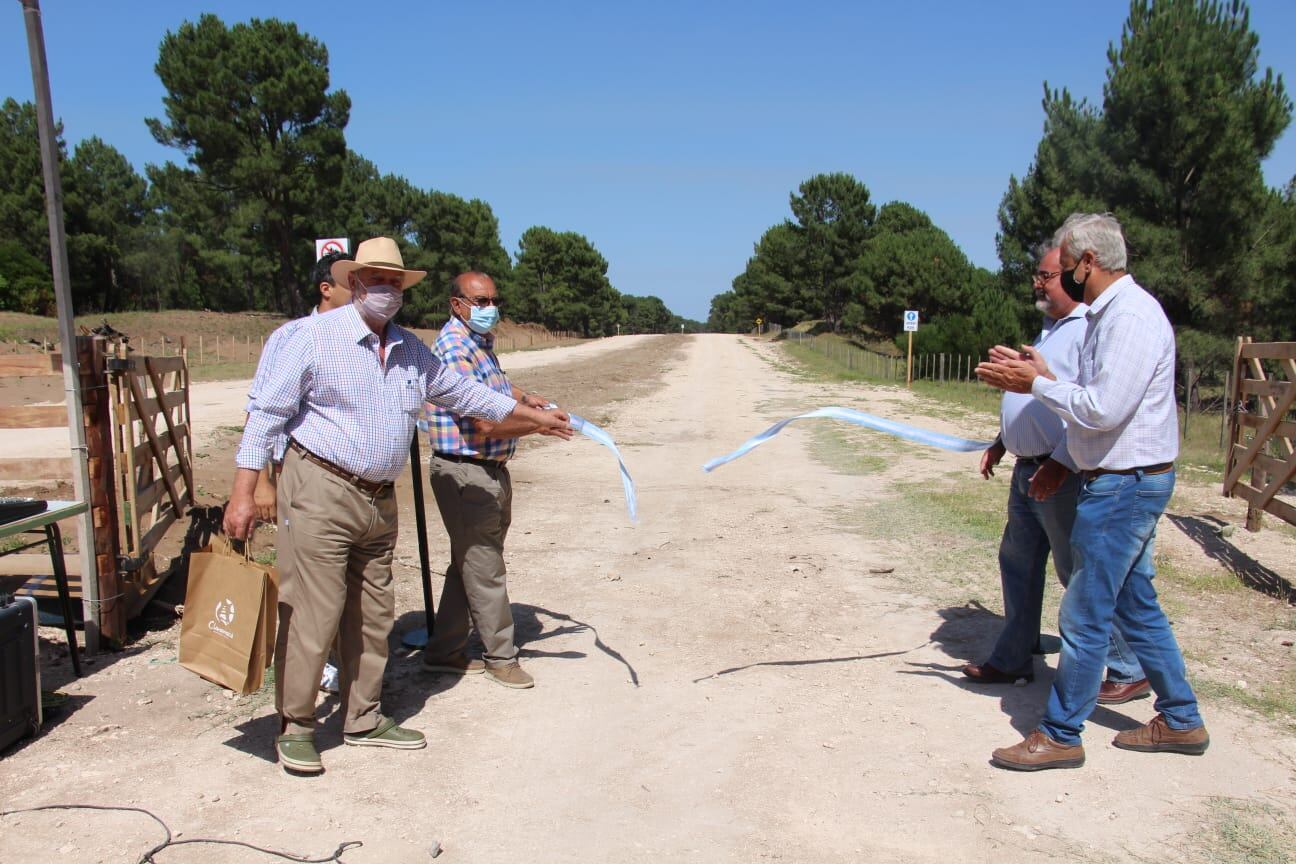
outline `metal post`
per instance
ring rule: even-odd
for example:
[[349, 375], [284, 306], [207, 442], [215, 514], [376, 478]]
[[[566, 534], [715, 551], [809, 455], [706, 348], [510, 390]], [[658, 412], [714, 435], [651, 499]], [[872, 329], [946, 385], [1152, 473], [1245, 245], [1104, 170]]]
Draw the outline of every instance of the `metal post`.
[[425, 507], [422, 483], [421, 458], [417, 429], [411, 441], [410, 456], [417, 538], [420, 556], [421, 576], [425, 610], [426, 627], [408, 632], [402, 638], [402, 644], [410, 648], [421, 648], [425, 647], [434, 631], [435, 618], [432, 597], [429, 548], [426, 524]]
[[[74, 310], [71, 297], [58, 152], [51, 100], [39, 0], [22, 0], [34, 87], [51, 253], [51, 267], [58, 314], [75, 495], [80, 502], [89, 502], [90, 482], [85, 430], [83, 424], [77, 344], [73, 328]], [[88, 508], [76, 521], [82, 577], [83, 612], [86, 652], [93, 653], [99, 649], [99, 596], [95, 554], [93, 517]]]
[[906, 379], [906, 386], [911, 389], [913, 378], [913, 347], [912, 342], [913, 338], [912, 331], [908, 331], [908, 353]]

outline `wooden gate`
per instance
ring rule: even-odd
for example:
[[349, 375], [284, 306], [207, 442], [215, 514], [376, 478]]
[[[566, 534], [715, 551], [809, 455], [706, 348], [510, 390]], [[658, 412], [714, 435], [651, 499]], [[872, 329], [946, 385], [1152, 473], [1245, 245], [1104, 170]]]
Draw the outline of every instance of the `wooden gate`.
[[[139, 613], [161, 584], [153, 554], [168, 529], [194, 504], [188, 368], [185, 355], [165, 357], [128, 356], [125, 344], [98, 337], [78, 337], [83, 417], [87, 443], [96, 569], [100, 634], [111, 643], [122, 644], [127, 638], [126, 622]], [[0, 486], [24, 480], [31, 482], [71, 480], [72, 466], [69, 457], [0, 459]], [[30, 576], [21, 592], [39, 597], [53, 596], [55, 590], [48, 556], [16, 554], [0, 559], [0, 575]], [[0, 417], [0, 428], [50, 430], [67, 424], [66, 405], [6, 407]], [[0, 359], [0, 375], [61, 377], [61, 358], [55, 354]], [[81, 599], [83, 574], [77, 555], [67, 555], [64, 561], [73, 599]]]
[[[1296, 524], [1296, 504], [1279, 496], [1296, 474], [1296, 369], [1296, 342], [1254, 343], [1244, 337], [1238, 341], [1229, 393], [1230, 439], [1223, 492], [1226, 497], [1240, 496], [1248, 503], [1247, 530], [1260, 529], [1262, 513], [1267, 512], [1291, 524]], [[1242, 479], [1249, 470], [1249, 483]]]
[[137, 588], [133, 606], [140, 607], [155, 593], [159, 580], [152, 554], [167, 530], [194, 505], [193, 461], [189, 395], [189, 376], [185, 354], [169, 357], [127, 356], [124, 345], [117, 345], [115, 355], [106, 362], [113, 417], [113, 452], [118, 494], [120, 566]]

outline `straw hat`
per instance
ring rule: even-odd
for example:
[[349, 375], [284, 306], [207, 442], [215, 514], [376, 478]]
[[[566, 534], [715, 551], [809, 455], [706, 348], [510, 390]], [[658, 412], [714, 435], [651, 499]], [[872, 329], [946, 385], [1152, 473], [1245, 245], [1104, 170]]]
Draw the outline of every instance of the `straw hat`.
[[341, 260], [334, 262], [331, 268], [331, 274], [334, 280], [346, 285], [346, 278], [349, 273], [362, 269], [374, 269], [403, 274], [400, 289], [404, 290], [424, 279], [427, 271], [405, 269], [399, 248], [393, 239], [386, 237], [375, 237], [360, 243], [357, 248], [354, 260]]

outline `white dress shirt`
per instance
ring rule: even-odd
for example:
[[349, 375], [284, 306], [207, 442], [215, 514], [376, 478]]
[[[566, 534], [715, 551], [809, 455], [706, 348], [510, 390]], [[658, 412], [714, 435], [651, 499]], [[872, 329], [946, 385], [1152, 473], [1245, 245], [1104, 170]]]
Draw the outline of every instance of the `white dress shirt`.
[[1069, 453], [1079, 469], [1121, 470], [1172, 462], [1178, 454], [1178, 419], [1174, 392], [1175, 342], [1173, 330], [1158, 301], [1138, 285], [1131, 276], [1125, 275], [1108, 287], [1093, 303], [1087, 315], [1090, 325], [1081, 351], [1079, 375], [1074, 383], [1035, 378], [1031, 393], [1066, 421], [1066, 440]]
[[[1029, 457], [1051, 456], [1073, 472], [1076, 468], [1067, 452], [1065, 437], [1065, 424], [1061, 417], [1032, 395], [1005, 392], [1002, 400], [1000, 438], [1006, 450], [1016, 456]], [[1074, 381], [1078, 376], [1081, 350], [1088, 327], [1088, 306], [1080, 302], [1062, 320], [1045, 317], [1043, 328], [1033, 344], [1046, 361], [1050, 370], [1059, 381]]]
[[430, 349], [413, 334], [394, 324], [387, 324], [385, 362], [379, 361], [377, 338], [351, 303], [343, 307], [303, 321], [278, 351], [264, 386], [256, 393], [236, 458], [237, 467], [260, 470], [272, 455], [277, 436], [285, 433], [315, 454], [369, 481], [388, 482], [395, 480], [404, 468], [417, 421], [422, 415], [427, 401], [463, 414], [499, 422], [514, 411], [516, 400], [448, 370]]

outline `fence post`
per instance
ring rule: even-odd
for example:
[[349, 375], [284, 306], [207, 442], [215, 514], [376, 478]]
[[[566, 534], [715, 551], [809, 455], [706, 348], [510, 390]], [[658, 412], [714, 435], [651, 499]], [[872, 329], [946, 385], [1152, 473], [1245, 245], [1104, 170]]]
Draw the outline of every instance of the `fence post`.
[[1225, 432], [1232, 406], [1230, 396], [1230, 371], [1225, 371], [1225, 379], [1223, 407], [1221, 413], [1221, 422], [1219, 440], [1219, 449], [1223, 450], [1225, 439]]
[[119, 597], [122, 588], [118, 571], [119, 541], [116, 493], [117, 479], [114, 464], [112, 401], [108, 391], [105, 355], [106, 340], [102, 337], [78, 337], [76, 350], [80, 356], [83, 409], [90, 484], [90, 503], [93, 515], [95, 572], [82, 574], [83, 597], [92, 597], [85, 587], [86, 582], [94, 579], [99, 590], [93, 596], [101, 600], [95, 617], [102, 637], [114, 645], [124, 644], [127, 638], [125, 604]]

